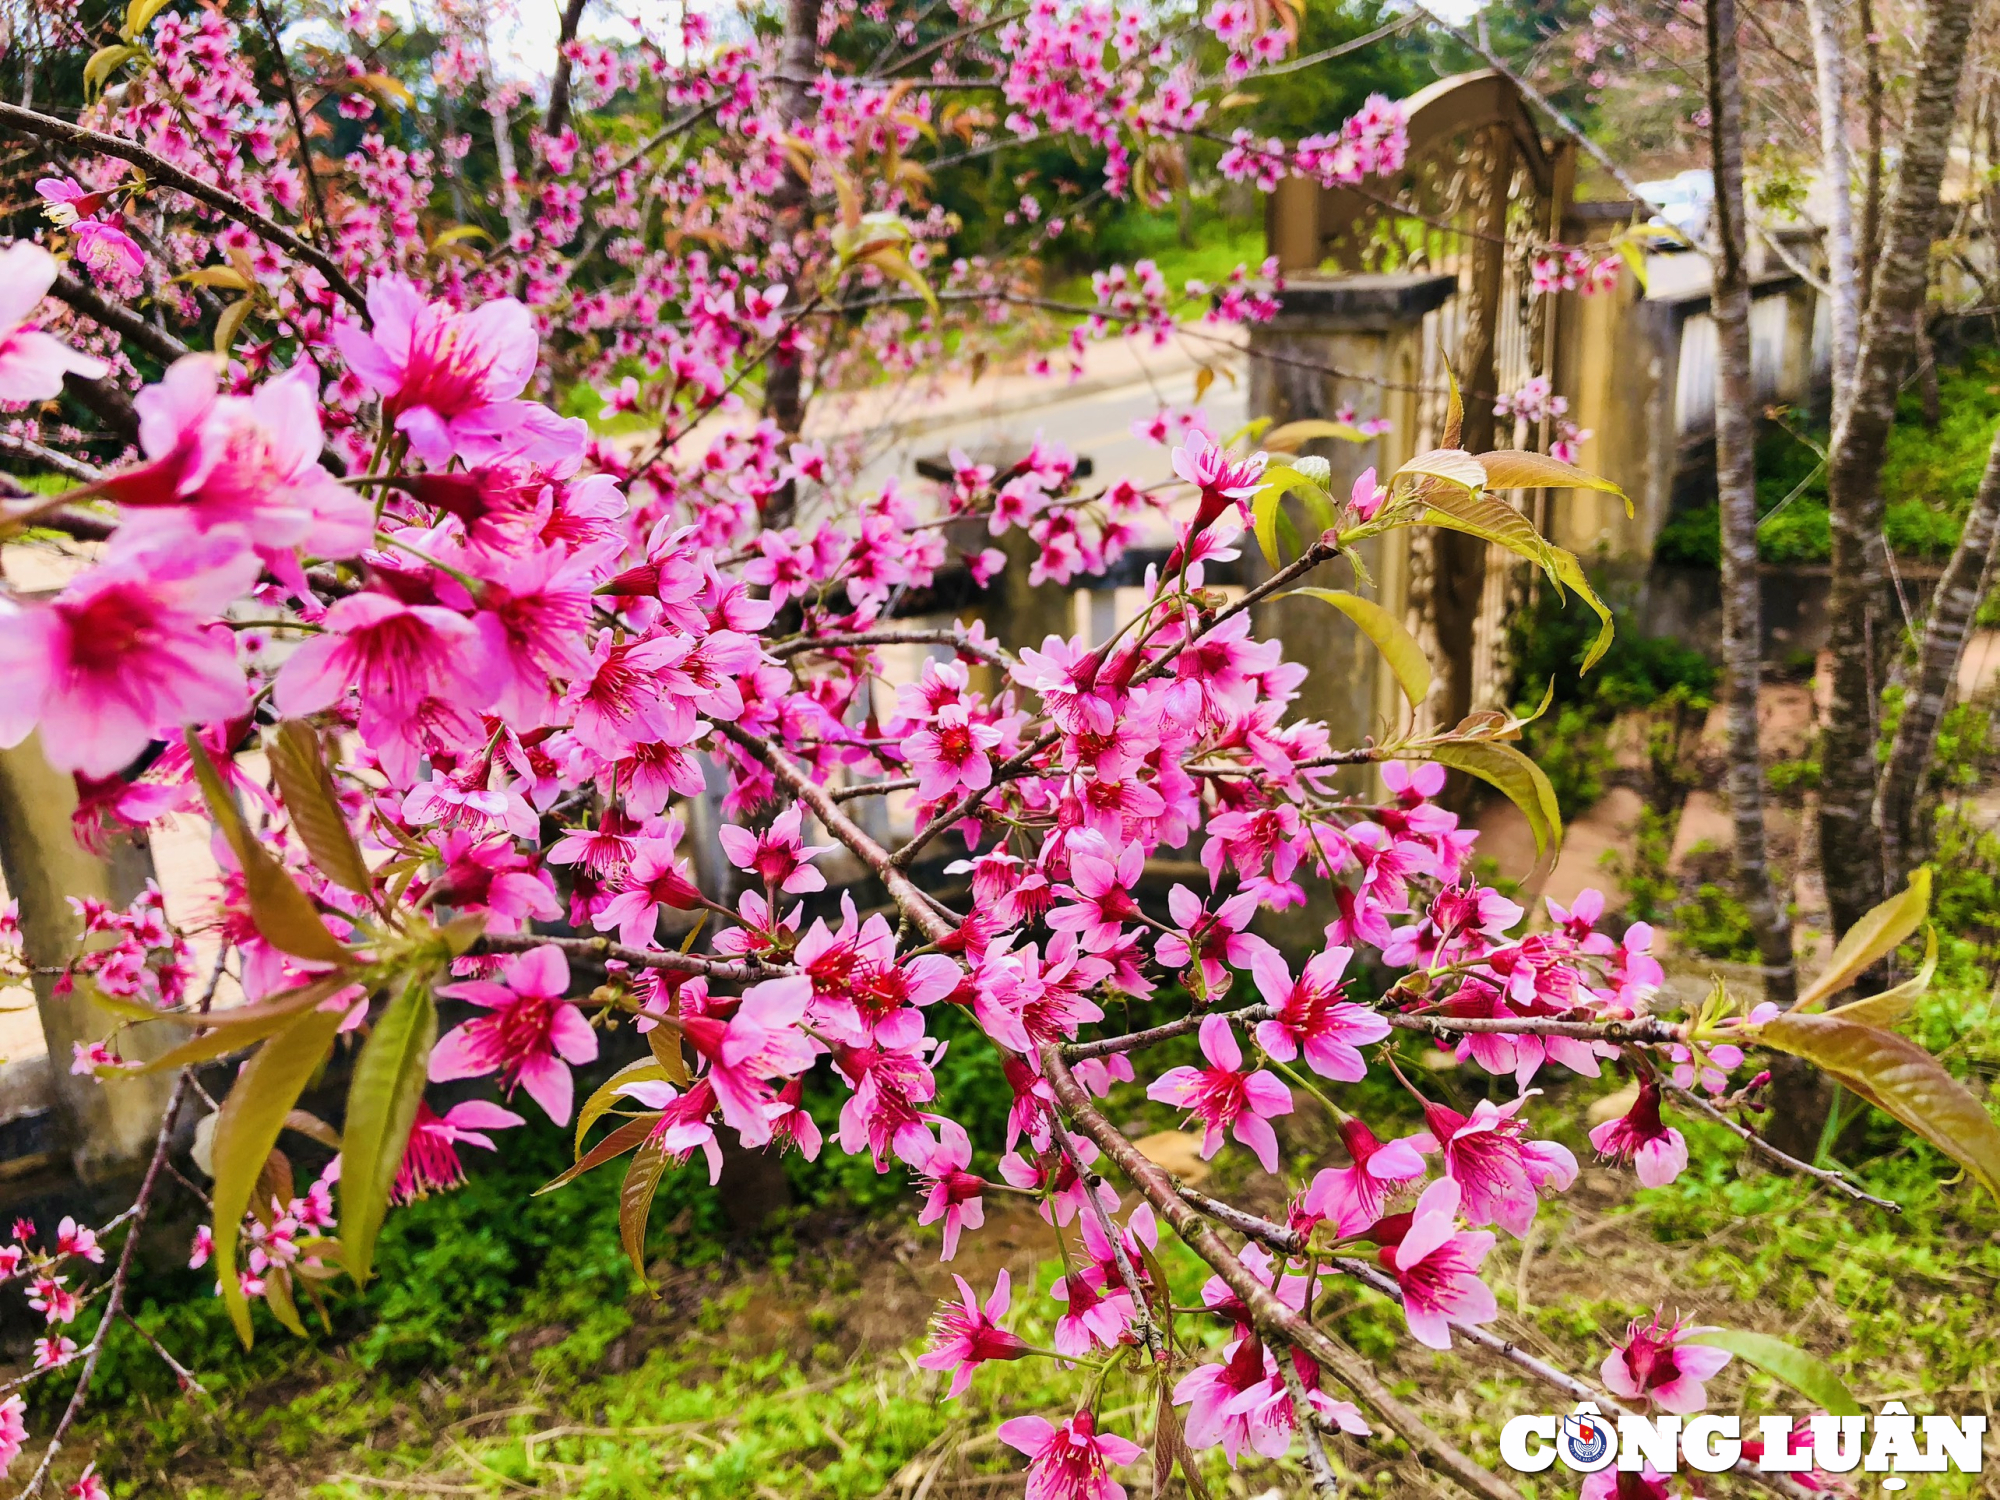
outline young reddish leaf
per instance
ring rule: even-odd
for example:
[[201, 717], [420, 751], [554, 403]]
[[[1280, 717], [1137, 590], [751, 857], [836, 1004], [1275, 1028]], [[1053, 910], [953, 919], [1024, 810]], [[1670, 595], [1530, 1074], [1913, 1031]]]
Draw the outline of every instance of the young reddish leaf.
[[372, 876], [341, 809], [316, 730], [300, 720], [285, 720], [266, 737], [267, 755], [291, 824], [321, 874], [351, 892], [365, 897], [372, 895]]
[[1911, 875], [1906, 889], [1870, 910], [1844, 934], [1823, 972], [1801, 992], [1794, 1010], [1819, 1010], [1829, 998], [1850, 985], [1855, 977], [1891, 952], [1916, 931], [1927, 915], [1931, 890], [1931, 871], [1923, 866]]
[[1908, 1015], [1914, 1004], [1928, 989], [1938, 963], [1938, 941], [1935, 928], [1926, 926], [1926, 954], [1917, 973], [1910, 979], [1890, 989], [1840, 1007], [1838, 1013], [1841, 1019], [1851, 1023], [1886, 1029], [1897, 1024]]
[[1535, 563], [1539, 567], [1547, 567], [1548, 546], [1528, 519], [1506, 501], [1485, 495], [1455, 490], [1443, 485], [1430, 485], [1422, 493], [1424, 508], [1414, 519], [1425, 524], [1461, 531], [1505, 548]]
[[651, 1052], [669, 1081], [683, 1090], [689, 1086], [690, 1078], [682, 1049], [682, 1029], [676, 1022], [659, 1020], [646, 1035]]
[[1453, 448], [1437, 448], [1417, 454], [1397, 469], [1391, 477], [1392, 481], [1409, 476], [1438, 481], [1464, 492], [1468, 496], [1477, 496], [1486, 488], [1487, 474], [1480, 461], [1464, 451]]
[[2000, 1132], [1984, 1105], [1947, 1072], [1929, 1052], [1903, 1036], [1847, 1020], [1841, 1012], [1805, 1015], [1794, 1009], [1763, 1024], [1755, 1034], [1761, 1044], [1809, 1061], [1926, 1139], [1977, 1177], [2000, 1202]]
[[629, 1120], [614, 1130], [567, 1169], [536, 1190], [535, 1196], [547, 1193], [565, 1185], [584, 1173], [633, 1149], [643, 1142], [664, 1115], [656, 1110]]
[[580, 1156], [584, 1149], [583, 1143], [591, 1126], [627, 1098], [617, 1092], [626, 1083], [672, 1081], [659, 1063], [640, 1059], [624, 1066], [591, 1093], [579, 1112], [575, 1134], [574, 1151]]
[[383, 1012], [357, 1057], [348, 1096], [340, 1192], [340, 1228], [345, 1263], [357, 1284], [365, 1284], [371, 1274], [373, 1252], [426, 1084], [428, 1061], [438, 1036], [438, 1018], [428, 974], [413, 974], [400, 994]]
[[243, 1068], [223, 1104], [215, 1130], [212, 1159], [215, 1180], [212, 1198], [215, 1269], [225, 1303], [241, 1340], [247, 1349], [253, 1340], [250, 1310], [237, 1278], [237, 1254], [242, 1220], [286, 1117], [327, 1054], [343, 1017], [338, 1013], [310, 1009], [290, 1026], [265, 1042]]
[[1715, 1329], [1689, 1337], [1685, 1342], [1725, 1350], [1786, 1384], [1824, 1412], [1838, 1417], [1869, 1414], [1834, 1372], [1816, 1356], [1769, 1336], [1745, 1330]]
[[1487, 488], [1495, 490], [1542, 488], [1581, 488], [1613, 494], [1626, 501], [1628, 516], [1633, 513], [1632, 502], [1618, 484], [1542, 453], [1517, 450], [1499, 450], [1478, 455], [1478, 460], [1487, 472]]
[[620, 1225], [621, 1241], [636, 1275], [651, 1295], [658, 1295], [647, 1274], [644, 1259], [644, 1241], [651, 1204], [661, 1178], [670, 1163], [667, 1153], [657, 1141], [649, 1138], [640, 1143], [629, 1165], [620, 1192]]

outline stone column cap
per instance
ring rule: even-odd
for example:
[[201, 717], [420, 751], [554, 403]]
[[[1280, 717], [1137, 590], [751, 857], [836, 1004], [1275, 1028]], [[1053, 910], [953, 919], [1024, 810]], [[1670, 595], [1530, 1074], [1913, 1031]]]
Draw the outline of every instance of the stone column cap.
[[1383, 331], [1395, 326], [1414, 323], [1449, 299], [1459, 288], [1455, 274], [1435, 272], [1288, 275], [1279, 296], [1280, 308], [1274, 323], [1283, 329], [1316, 328], [1328, 330]]

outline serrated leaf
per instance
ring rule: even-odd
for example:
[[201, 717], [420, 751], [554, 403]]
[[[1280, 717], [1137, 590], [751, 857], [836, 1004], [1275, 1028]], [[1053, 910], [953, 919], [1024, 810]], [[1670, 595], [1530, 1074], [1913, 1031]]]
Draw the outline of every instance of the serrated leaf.
[[400, 995], [385, 1009], [358, 1055], [349, 1088], [342, 1158], [339, 1220], [344, 1262], [358, 1286], [371, 1276], [373, 1252], [423, 1095], [429, 1058], [438, 1036], [438, 1017], [428, 974], [412, 974]]
[[1599, 618], [1600, 628], [1581, 665], [1581, 671], [1587, 672], [1592, 669], [1608, 650], [1614, 638], [1614, 623], [1612, 614], [1591, 586], [1578, 559], [1566, 549], [1543, 544], [1543, 566], [1559, 586], [1577, 594]]
[[1317, 587], [1302, 587], [1291, 592], [1322, 600], [1346, 615], [1379, 650], [1390, 667], [1413, 710], [1428, 697], [1433, 676], [1423, 649], [1399, 619], [1380, 605], [1351, 592]]
[[1966, 1168], [2000, 1201], [2000, 1131], [1984, 1106], [1918, 1044], [1895, 1033], [1848, 1021], [1842, 1013], [1806, 1014], [1794, 1009], [1762, 1024], [1755, 1032], [1758, 1043], [1809, 1061], [1900, 1122]]
[[1823, 972], [1799, 994], [1795, 1011], [1810, 1011], [1820, 1009], [1830, 997], [1849, 986], [1855, 977], [1891, 952], [1916, 931], [1928, 913], [1931, 890], [1931, 871], [1926, 865], [1911, 875], [1906, 889], [1870, 910], [1843, 935]]
[[223, 1297], [242, 1344], [250, 1348], [253, 1338], [249, 1307], [238, 1282], [236, 1257], [242, 1220], [286, 1117], [325, 1058], [342, 1021], [341, 1014], [309, 1010], [290, 1027], [267, 1040], [243, 1068], [222, 1107], [215, 1130], [212, 1158], [215, 1176], [212, 1200], [215, 1268]]
[[1439, 488], [1425, 494], [1426, 507], [1417, 518], [1421, 522], [1464, 532], [1505, 548], [1533, 561], [1537, 566], [1546, 566], [1547, 546], [1533, 526], [1513, 505], [1493, 497]]
[[1507, 744], [1483, 740], [1464, 742], [1445, 742], [1413, 747], [1404, 753], [1421, 754], [1440, 764], [1480, 778], [1503, 793], [1523, 812], [1535, 837], [1538, 858], [1562, 839], [1562, 822], [1554, 790], [1546, 775], [1523, 753]]
[[135, 58], [143, 55], [139, 48], [123, 44], [113, 44], [99, 49], [86, 61], [83, 71], [84, 96], [86, 103], [94, 102], [118, 70]]
[[1684, 1342], [1724, 1350], [1772, 1376], [1805, 1397], [1815, 1407], [1834, 1416], [1868, 1415], [1867, 1408], [1863, 1407], [1829, 1366], [1813, 1355], [1777, 1339], [1747, 1330], [1713, 1329], [1689, 1336]]
[[647, 1274], [644, 1259], [644, 1241], [651, 1204], [662, 1176], [670, 1164], [668, 1153], [651, 1137], [639, 1143], [621, 1186], [619, 1215], [621, 1241], [636, 1275], [651, 1295], [658, 1295]]
[[570, 1167], [536, 1190], [534, 1195], [538, 1196], [560, 1188], [581, 1175], [635, 1148], [643, 1142], [664, 1116], [656, 1111], [629, 1120], [615, 1129]]
[[1886, 1029], [1897, 1024], [1907, 1016], [1916, 1002], [1927, 990], [1937, 967], [1938, 941], [1935, 928], [1926, 926], [1926, 954], [1916, 975], [1890, 989], [1840, 1007], [1838, 1013], [1841, 1018], [1853, 1023]]
[[328, 930], [307, 895], [244, 826], [224, 784], [194, 730], [186, 734], [194, 771], [211, 818], [224, 834], [242, 869], [251, 917], [260, 934], [275, 946], [302, 959], [344, 967], [352, 962], [352, 955]]
[[252, 305], [252, 298], [244, 297], [226, 307], [218, 318], [213, 345], [215, 354], [226, 359], [234, 346]]
[[627, 1097], [617, 1091], [627, 1083], [672, 1081], [658, 1061], [639, 1059], [623, 1066], [592, 1093], [579, 1111], [574, 1140], [574, 1152], [580, 1157], [584, 1151], [584, 1141], [590, 1127]]
[[1478, 460], [1487, 473], [1487, 488], [1495, 490], [1545, 488], [1581, 488], [1614, 494], [1625, 501], [1629, 517], [1634, 513], [1632, 500], [1616, 483], [1544, 454], [1519, 450], [1500, 450], [1479, 455]]
[[1459, 449], [1440, 448], [1418, 453], [1395, 471], [1391, 481], [1409, 476], [1437, 480], [1475, 496], [1486, 487], [1486, 472], [1479, 460]]
[[1370, 437], [1352, 424], [1321, 419], [1309, 419], [1284, 424], [1272, 429], [1266, 434], [1261, 446], [1274, 453], [1296, 453], [1305, 442], [1326, 439], [1332, 439], [1358, 443], [1370, 441]]
[[301, 720], [284, 720], [266, 736], [266, 751], [290, 824], [321, 874], [354, 894], [368, 897], [374, 893], [371, 872], [342, 812], [317, 731]]

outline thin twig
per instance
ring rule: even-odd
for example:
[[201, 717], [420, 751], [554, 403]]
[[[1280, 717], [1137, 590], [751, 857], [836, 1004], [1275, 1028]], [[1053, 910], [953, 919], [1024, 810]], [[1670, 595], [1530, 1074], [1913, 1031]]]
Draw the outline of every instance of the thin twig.
[[1695, 1094], [1663, 1080], [1661, 1089], [1683, 1106], [1725, 1128], [1742, 1140], [1757, 1154], [1786, 1169], [1812, 1178], [1856, 1201], [1866, 1203], [1896, 1214], [1903, 1212], [1900, 1203], [1865, 1192], [1839, 1172], [1817, 1167], [1793, 1157], [1774, 1146], [1754, 1131], [1736, 1121]]

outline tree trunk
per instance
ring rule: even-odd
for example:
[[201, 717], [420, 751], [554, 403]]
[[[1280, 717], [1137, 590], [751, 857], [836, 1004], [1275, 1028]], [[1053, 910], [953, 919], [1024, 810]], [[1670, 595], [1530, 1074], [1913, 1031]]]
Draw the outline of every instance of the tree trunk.
[[2000, 528], [2000, 432], [1996, 432], [1982, 479], [1959, 541], [1933, 596], [1893, 747], [1883, 771], [1874, 813], [1881, 844], [1885, 889], [1898, 890], [1923, 851], [1915, 824], [1915, 812], [1934, 749], [1936, 732], [1956, 678], [1972, 619], [1980, 603]]
[[[814, 102], [810, 90], [819, 52], [818, 34], [823, 0], [786, 0], [778, 104], [782, 125], [787, 130], [810, 115]], [[797, 348], [775, 349], [768, 360], [764, 411], [788, 441], [799, 434], [804, 420], [803, 361]], [[810, 200], [810, 183], [789, 168], [770, 197], [774, 244], [790, 244], [794, 232], [804, 224]], [[776, 530], [791, 525], [797, 513], [796, 481], [788, 480], [766, 501], [763, 524]], [[786, 306], [795, 306], [802, 292], [802, 279], [793, 276]]]
[[1927, 0], [1921, 52], [1899, 164], [1887, 209], [1883, 243], [1865, 313], [1853, 391], [1833, 434], [1828, 473], [1832, 533], [1831, 650], [1833, 661], [1830, 708], [1822, 742], [1820, 853], [1834, 932], [1842, 934], [1883, 896], [1881, 857], [1874, 834], [1878, 699], [1885, 648], [1895, 639], [1886, 606], [1886, 565], [1880, 478], [1900, 384], [1914, 353], [1929, 280], [1929, 262], [1971, 19], [1971, 0]]
[[1864, 209], [1860, 255], [1860, 291], [1864, 304], [1871, 293], [1875, 266], [1880, 253], [1882, 228], [1885, 110], [1880, 63], [1880, 43], [1877, 36], [1872, 0], [1859, 0], [1859, 20], [1864, 52], [1864, 105], [1868, 149], [1864, 195]]
[[1846, 66], [1838, 17], [1833, 0], [1806, 0], [1813, 37], [1823, 174], [1832, 196], [1825, 239], [1829, 279], [1833, 409], [1836, 421], [1851, 388], [1859, 341], [1861, 282], [1856, 256], [1851, 187], [1853, 168], [1846, 135]]
[[1716, 252], [1713, 263], [1712, 315], [1717, 331], [1715, 431], [1718, 496], [1721, 515], [1724, 693], [1728, 732], [1728, 786], [1734, 830], [1734, 867], [1739, 896], [1748, 912], [1759, 949], [1769, 999], [1788, 1006], [1795, 992], [1790, 925], [1774, 887], [1768, 862], [1764, 821], [1764, 777], [1759, 746], [1758, 703], [1761, 669], [1761, 603], [1758, 573], [1754, 458], [1755, 422], [1743, 175], [1742, 98], [1737, 59], [1736, 0], [1706, 0], [1710, 140], [1715, 181]]

